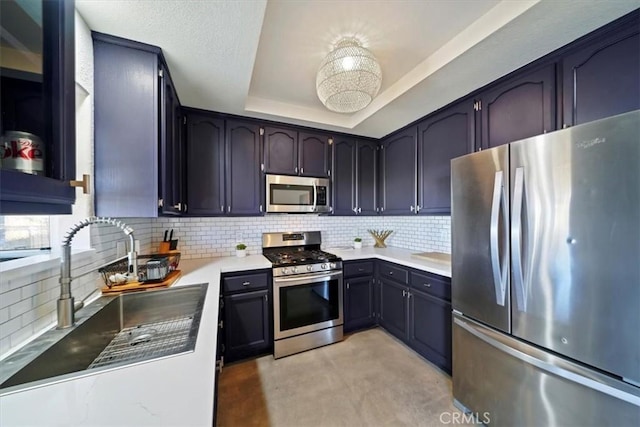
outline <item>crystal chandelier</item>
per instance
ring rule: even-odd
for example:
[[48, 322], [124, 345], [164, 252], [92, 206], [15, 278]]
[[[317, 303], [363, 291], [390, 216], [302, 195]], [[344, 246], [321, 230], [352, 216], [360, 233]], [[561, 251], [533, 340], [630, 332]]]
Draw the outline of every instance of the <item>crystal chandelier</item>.
[[317, 94], [320, 100], [329, 110], [340, 113], [351, 113], [361, 110], [367, 106], [377, 94], [381, 86], [382, 73], [380, 66], [375, 57], [369, 50], [365, 49], [356, 38], [344, 38], [337, 43], [333, 51], [328, 54], [321, 64], [317, 74], [316, 83]]

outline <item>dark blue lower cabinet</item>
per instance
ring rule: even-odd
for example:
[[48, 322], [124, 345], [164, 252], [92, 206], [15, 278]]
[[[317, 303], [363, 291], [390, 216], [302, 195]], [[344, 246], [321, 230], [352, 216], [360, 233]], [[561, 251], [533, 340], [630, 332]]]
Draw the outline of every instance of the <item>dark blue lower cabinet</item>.
[[451, 374], [451, 324], [452, 320], [451, 303], [419, 291], [411, 290], [409, 298], [409, 345], [420, 354], [447, 372]]
[[258, 355], [269, 352], [273, 344], [271, 324], [271, 299], [268, 289], [260, 290], [229, 295], [224, 296], [224, 317], [223, 326], [225, 339], [224, 346], [224, 357], [225, 363]]
[[407, 297], [408, 287], [391, 280], [383, 278], [379, 280], [380, 286], [380, 316], [379, 321], [380, 325], [393, 335], [402, 340], [407, 342], [408, 322], [408, 310]]
[[375, 325], [376, 321], [374, 307], [374, 280], [373, 276], [360, 277], [344, 279], [344, 330], [347, 332], [365, 328]]

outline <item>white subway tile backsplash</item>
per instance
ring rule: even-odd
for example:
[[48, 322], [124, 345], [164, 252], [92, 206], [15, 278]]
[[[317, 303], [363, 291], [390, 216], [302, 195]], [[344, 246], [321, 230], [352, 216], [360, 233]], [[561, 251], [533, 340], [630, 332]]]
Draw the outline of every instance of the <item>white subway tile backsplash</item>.
[[350, 246], [354, 237], [362, 237], [365, 246], [373, 246], [374, 240], [366, 230], [373, 229], [390, 229], [395, 231], [387, 240], [388, 245], [420, 251], [438, 251], [450, 253], [450, 217], [338, 217], [307, 215], [268, 215], [263, 217], [233, 218], [160, 218], [151, 220], [151, 246], [156, 249], [166, 230], [174, 229], [174, 238], [179, 240], [179, 249], [184, 259], [201, 258], [213, 256], [232, 256], [235, 252], [235, 245], [240, 242], [247, 244], [249, 254], [261, 253], [262, 233], [266, 232], [322, 230], [323, 247]]
[[[0, 354], [4, 354], [31, 336], [54, 322], [56, 318], [56, 301], [59, 297], [59, 266], [41, 269], [36, 266], [25, 266], [17, 272], [0, 276]], [[116, 242], [126, 240], [128, 246], [128, 239], [120, 230], [108, 225], [92, 225], [90, 228], [91, 244], [95, 251], [94, 256], [84, 256], [72, 257], [72, 293], [77, 301], [81, 301], [101, 287], [102, 282], [97, 271], [99, 267], [116, 259]], [[137, 219], [127, 218], [122, 221], [134, 229], [135, 240], [140, 240], [142, 253], [149, 253], [152, 228], [150, 219]]]

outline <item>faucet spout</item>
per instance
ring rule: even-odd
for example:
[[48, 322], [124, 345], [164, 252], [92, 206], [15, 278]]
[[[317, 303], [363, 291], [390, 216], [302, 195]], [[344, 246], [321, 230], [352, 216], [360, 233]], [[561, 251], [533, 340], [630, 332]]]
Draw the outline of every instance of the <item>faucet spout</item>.
[[123, 231], [125, 235], [129, 237], [130, 243], [130, 250], [128, 254], [128, 272], [130, 277], [137, 278], [137, 255], [135, 249], [135, 240], [133, 234], [133, 229], [120, 221], [111, 218], [99, 217], [89, 217], [74, 225], [65, 237], [62, 244], [60, 281], [60, 297], [57, 301], [57, 329], [63, 329], [73, 326], [75, 322], [75, 314], [74, 299], [71, 293], [71, 242], [76, 234], [85, 227], [91, 224], [100, 223], [113, 225]]

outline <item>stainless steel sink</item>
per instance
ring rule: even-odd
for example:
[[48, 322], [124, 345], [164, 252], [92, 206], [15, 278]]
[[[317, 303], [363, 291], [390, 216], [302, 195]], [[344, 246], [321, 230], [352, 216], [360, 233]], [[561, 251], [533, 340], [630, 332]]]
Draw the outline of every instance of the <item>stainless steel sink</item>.
[[114, 297], [102, 297], [78, 312], [76, 327], [65, 330], [52, 329], [0, 363], [0, 395], [29, 386], [35, 386], [80, 375], [93, 373], [103, 369], [126, 366], [131, 364], [194, 350], [208, 284], [200, 284], [172, 289], [126, 294]]

